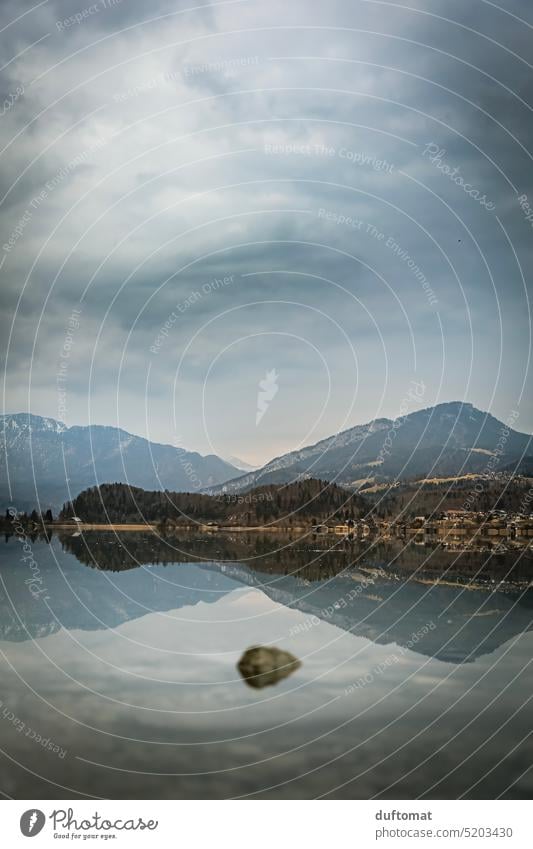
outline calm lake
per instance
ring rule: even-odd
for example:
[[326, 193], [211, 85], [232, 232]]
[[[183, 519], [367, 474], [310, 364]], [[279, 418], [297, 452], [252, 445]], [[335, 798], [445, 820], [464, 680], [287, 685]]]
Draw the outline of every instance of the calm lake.
[[[87, 533], [29, 540], [34, 562], [24, 561], [22, 541], [13, 536], [0, 544], [0, 713], [1, 787], [13, 798], [459, 798], [530, 798], [533, 793], [533, 629], [533, 592], [523, 581], [533, 574], [532, 553], [504, 555], [432, 551], [424, 547], [353, 543], [281, 535], [268, 538], [252, 534], [188, 535], [161, 541], [149, 533]], [[243, 652], [253, 645], [274, 646], [294, 654], [302, 666], [273, 686], [252, 688], [236, 667]], [[470, 582], [456, 583], [458, 573]]]

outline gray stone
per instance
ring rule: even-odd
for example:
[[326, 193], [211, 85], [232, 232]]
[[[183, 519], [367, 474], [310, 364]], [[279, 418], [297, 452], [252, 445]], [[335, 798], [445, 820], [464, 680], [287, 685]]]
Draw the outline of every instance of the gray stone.
[[289, 652], [274, 647], [262, 646], [253, 646], [245, 651], [238, 664], [239, 672], [248, 685], [254, 688], [261, 688], [275, 684], [292, 674], [297, 669], [301, 666], [301, 662]]

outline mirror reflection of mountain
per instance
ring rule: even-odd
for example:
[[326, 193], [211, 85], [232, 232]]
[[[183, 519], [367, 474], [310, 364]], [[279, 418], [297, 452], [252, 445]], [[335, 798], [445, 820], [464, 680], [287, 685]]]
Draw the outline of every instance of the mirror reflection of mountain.
[[[230, 534], [183, 535], [162, 539], [150, 534], [87, 533], [60, 537], [63, 554], [44, 542], [38, 543], [40, 573], [50, 599], [49, 606], [34, 598], [20, 579], [21, 563], [15, 555], [2, 567], [1, 634], [5, 640], [23, 640], [56, 632], [61, 628], [92, 630], [112, 628], [155, 611], [168, 611], [202, 603], [212, 603], [241, 586], [254, 587], [279, 604], [305, 614], [300, 628], [310, 628], [320, 620], [377, 643], [412, 647], [413, 651], [458, 664], [491, 652], [516, 635], [531, 629], [533, 614], [533, 591], [524, 587], [474, 582], [465, 586], [446, 580], [430, 581], [421, 565], [435, 558], [431, 568], [445, 574], [446, 568], [457, 565], [458, 552], [412, 545], [404, 548], [396, 541], [373, 544], [340, 540], [330, 550], [323, 539], [284, 535]], [[460, 569], [463, 574], [483, 573], [484, 560], [473, 552], [462, 552]], [[491, 573], [504, 577], [516, 560], [516, 552], [492, 556]], [[412, 636], [429, 623], [434, 623], [422, 641], [412, 646]]]

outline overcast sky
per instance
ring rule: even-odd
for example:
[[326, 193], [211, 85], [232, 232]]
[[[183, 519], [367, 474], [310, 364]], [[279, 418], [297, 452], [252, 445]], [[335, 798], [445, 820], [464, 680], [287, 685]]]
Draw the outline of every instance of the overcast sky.
[[533, 431], [529, 367], [531, 270], [533, 266], [533, 14], [530, 0], [410, 0], [406, 3], [371, 0], [234, 0], [209, 4], [188, 0], [97, 0], [50, 0], [36, 4], [3, 0], [0, 39], [2, 73], [0, 213], [6, 413], [29, 410], [74, 424], [113, 424], [154, 440], [258, 462], [378, 416], [396, 417], [415, 380], [423, 399], [408, 401], [409, 411], [443, 401], [466, 400], [504, 420], [518, 409], [517, 430]]

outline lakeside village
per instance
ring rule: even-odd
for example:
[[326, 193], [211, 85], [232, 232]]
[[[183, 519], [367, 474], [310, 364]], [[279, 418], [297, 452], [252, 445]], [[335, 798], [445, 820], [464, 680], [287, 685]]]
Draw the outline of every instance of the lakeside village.
[[311, 529], [318, 534], [326, 534], [331, 533], [357, 539], [376, 537], [384, 540], [399, 539], [423, 545], [434, 544], [463, 550], [470, 548], [498, 549], [503, 550], [509, 547], [533, 547], [533, 515], [509, 514], [501, 509], [487, 513], [471, 511], [464, 509], [451, 509], [442, 513], [436, 518], [422, 515], [404, 522], [400, 519], [386, 520], [358, 520], [348, 519], [345, 523], [333, 524], [316, 524]]
[[496, 510], [487, 513], [457, 509], [451, 509], [431, 517], [421, 515], [405, 521], [400, 518], [382, 519], [370, 515], [364, 519], [346, 518], [342, 519], [336, 514], [333, 520], [320, 523], [295, 520], [289, 525], [277, 522], [256, 526], [214, 521], [179, 522], [172, 526], [162, 523], [97, 523], [85, 520], [79, 516], [53, 518], [50, 510], [41, 516], [35, 510], [29, 515], [19, 513], [16, 518], [7, 511], [4, 519], [0, 520], [1, 530], [29, 534], [72, 529], [76, 535], [86, 530], [151, 530], [161, 532], [183, 531], [216, 532], [254, 531], [266, 533], [274, 532], [309, 533], [316, 535], [333, 535], [351, 541], [377, 539], [385, 541], [394, 539], [407, 541], [420, 545], [436, 545], [457, 550], [480, 549], [504, 551], [510, 548], [533, 548], [533, 514], [525, 515]]

